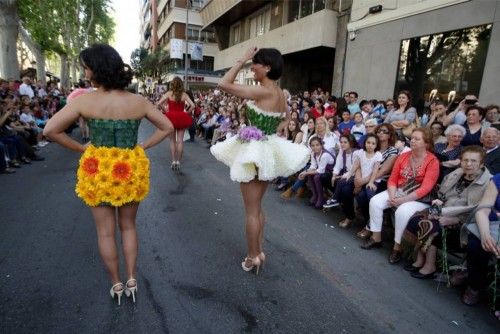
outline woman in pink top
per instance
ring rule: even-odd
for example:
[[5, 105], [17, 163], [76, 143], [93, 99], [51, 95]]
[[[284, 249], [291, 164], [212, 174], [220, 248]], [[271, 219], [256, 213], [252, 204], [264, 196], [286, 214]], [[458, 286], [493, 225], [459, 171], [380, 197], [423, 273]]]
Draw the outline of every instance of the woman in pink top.
[[[395, 215], [395, 235], [394, 239], [395, 243], [389, 258], [389, 263], [397, 263], [401, 258], [401, 247], [400, 245], [403, 233], [410, 218], [415, 212], [423, 210], [429, 207], [429, 204], [417, 201], [430, 193], [437, 181], [439, 174], [439, 162], [432, 152], [433, 144], [432, 139], [432, 135], [428, 129], [422, 128], [418, 128], [412, 132], [410, 146], [412, 151], [401, 154], [396, 161], [388, 181], [388, 186], [387, 190], [374, 196], [370, 201], [369, 206], [370, 219], [369, 226], [373, 236], [360, 246], [365, 249], [378, 248], [382, 247], [381, 233], [383, 218], [383, 211], [391, 207], [396, 208]], [[409, 190], [404, 191], [405, 187], [410, 187], [413, 182], [413, 187]]]

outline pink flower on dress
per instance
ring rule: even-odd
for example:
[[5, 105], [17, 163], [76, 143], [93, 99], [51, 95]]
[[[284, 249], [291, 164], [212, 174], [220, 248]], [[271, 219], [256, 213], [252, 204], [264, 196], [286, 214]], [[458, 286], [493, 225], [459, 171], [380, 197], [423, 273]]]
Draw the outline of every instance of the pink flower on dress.
[[243, 142], [249, 142], [253, 140], [255, 140], [260, 141], [268, 139], [266, 137], [261, 130], [255, 127], [249, 126], [248, 126], [241, 129], [238, 136], [239, 140]]

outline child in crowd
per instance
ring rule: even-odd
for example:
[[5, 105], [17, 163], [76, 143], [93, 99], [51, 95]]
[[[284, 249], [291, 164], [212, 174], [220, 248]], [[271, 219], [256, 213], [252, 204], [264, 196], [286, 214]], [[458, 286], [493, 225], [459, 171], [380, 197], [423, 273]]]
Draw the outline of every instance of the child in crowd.
[[298, 177], [299, 180], [303, 180], [307, 179], [307, 182], [313, 194], [310, 199], [309, 204], [320, 210], [323, 206], [323, 184], [328, 182], [330, 179], [332, 174], [332, 170], [335, 160], [332, 154], [324, 149], [322, 140], [318, 137], [313, 137], [310, 142], [311, 154], [311, 166], [306, 170], [301, 172]]
[[348, 110], [344, 110], [343, 112], [342, 110], [342, 120], [343, 120], [338, 126], [338, 131], [342, 134], [349, 134], [351, 133], [351, 129], [355, 124], [356, 123], [352, 120], [351, 119], [350, 113]]
[[322, 206], [325, 208], [331, 208], [339, 205], [338, 199], [340, 195], [340, 191], [343, 185], [337, 183], [344, 183], [341, 178], [344, 174], [348, 172], [352, 168], [354, 160], [354, 153], [357, 147], [357, 144], [353, 136], [349, 134], [343, 134], [340, 138], [340, 150], [337, 156], [336, 162], [332, 172], [331, 184], [334, 191], [332, 198], [328, 199], [326, 203]]
[[366, 129], [363, 122], [363, 117], [362, 113], [358, 112], [357, 111], [354, 115], [354, 120], [355, 124], [351, 127], [351, 133], [354, 137], [357, 142], [358, 142], [361, 137], [366, 134]]
[[[374, 134], [369, 134], [366, 139], [362, 150], [359, 150], [354, 153], [354, 163], [350, 171], [344, 174], [338, 186], [340, 188], [338, 201], [342, 204], [342, 210], [346, 217], [346, 218], [339, 223], [340, 227], [345, 228], [349, 226], [355, 218], [353, 194], [358, 194], [365, 185], [371, 189], [376, 190], [375, 180], [380, 163], [383, 159], [382, 154], [378, 151], [379, 147], [379, 138]], [[356, 174], [359, 168], [360, 173]]]
[[411, 151], [411, 148], [406, 145], [406, 140], [403, 135], [397, 135], [396, 137], [395, 148], [398, 149], [399, 155], [406, 152]]

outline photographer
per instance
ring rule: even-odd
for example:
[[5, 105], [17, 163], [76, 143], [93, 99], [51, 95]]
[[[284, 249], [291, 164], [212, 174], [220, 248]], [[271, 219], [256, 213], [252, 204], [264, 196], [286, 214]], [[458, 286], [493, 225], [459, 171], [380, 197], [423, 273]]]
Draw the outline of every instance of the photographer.
[[457, 108], [452, 112], [443, 118], [442, 122], [445, 127], [452, 124], [464, 125], [467, 119], [465, 112], [467, 108], [471, 106], [478, 105], [478, 98], [474, 95], [467, 95], [459, 104]]
[[457, 227], [456, 231], [466, 220], [468, 216], [477, 205], [484, 193], [491, 177], [490, 171], [484, 167], [485, 151], [479, 146], [468, 146], [462, 150], [460, 161], [460, 167], [446, 176], [441, 185], [438, 195], [438, 199], [433, 200], [431, 207], [414, 215], [409, 221], [406, 231], [407, 239], [416, 243], [415, 250], [417, 255], [413, 264], [406, 265], [404, 269], [410, 272], [412, 277], [423, 279], [430, 279], [435, 278], [437, 250], [441, 243], [441, 233], [443, 227]]

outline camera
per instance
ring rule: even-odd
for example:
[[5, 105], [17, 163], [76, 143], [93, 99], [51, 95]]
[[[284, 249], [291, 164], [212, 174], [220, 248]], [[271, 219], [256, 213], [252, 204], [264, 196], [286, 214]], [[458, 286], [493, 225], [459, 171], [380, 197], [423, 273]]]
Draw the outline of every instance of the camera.
[[466, 105], [473, 105], [478, 101], [475, 99], [466, 99], [465, 102]]
[[429, 209], [429, 215], [436, 216], [440, 216], [441, 214], [441, 206], [436, 205], [432, 205]]

